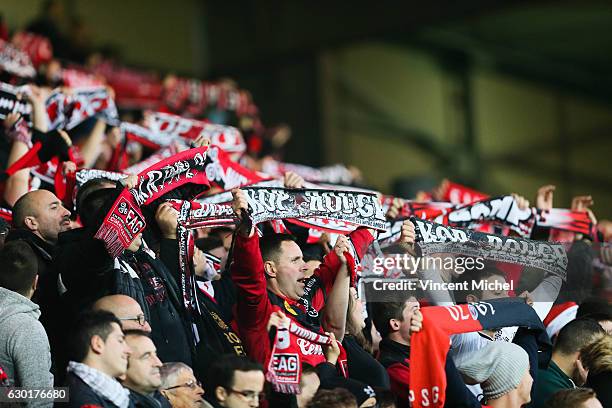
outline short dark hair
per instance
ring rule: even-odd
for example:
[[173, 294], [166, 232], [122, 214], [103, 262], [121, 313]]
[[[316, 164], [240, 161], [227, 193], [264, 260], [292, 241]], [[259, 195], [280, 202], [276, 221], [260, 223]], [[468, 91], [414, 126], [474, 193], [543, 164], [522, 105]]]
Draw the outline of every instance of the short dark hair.
[[107, 214], [121, 191], [117, 189], [100, 189], [90, 193], [88, 196], [83, 199], [78, 211], [83, 226], [96, 230], [101, 226]]
[[[609, 304], [606, 299], [598, 297], [589, 297], [580, 303], [576, 314], [576, 318], [588, 318], [599, 321], [608, 320], [612, 320], [612, 305]], [[593, 315], [602, 315], [602, 318], [594, 318]], [[605, 317], [607, 314], [608, 318]]]
[[70, 351], [71, 359], [77, 362], [82, 362], [88, 355], [90, 347], [91, 338], [96, 335], [102, 338], [105, 342], [113, 329], [112, 323], [116, 323], [120, 328], [121, 326], [119, 319], [109, 312], [105, 311], [94, 311], [88, 310], [78, 316], [75, 322], [72, 334], [70, 338], [72, 342], [71, 353]]
[[343, 388], [336, 388], [331, 390], [321, 389], [319, 390], [308, 404], [306, 408], [349, 408], [358, 406], [355, 396], [347, 390]]
[[213, 363], [209, 368], [205, 381], [205, 389], [216, 398], [215, 390], [218, 386], [228, 389], [232, 388], [234, 384], [234, 371], [240, 371], [244, 372], [251, 371], [263, 371], [262, 365], [246, 357], [230, 354], [222, 356]]
[[572, 389], [566, 389], [558, 391], [552, 395], [545, 405], [544, 408], [573, 408], [580, 407], [580, 405], [592, 398], [596, 398], [596, 394], [595, 391], [589, 388], [576, 388]]
[[385, 338], [389, 335], [391, 330], [389, 322], [392, 319], [403, 320], [403, 312], [406, 305], [405, 301], [401, 302], [373, 302], [371, 305], [373, 314], [372, 319], [376, 328], [383, 338]]
[[38, 272], [38, 261], [37, 257], [29, 244], [22, 240], [17, 240], [6, 243], [0, 254], [0, 286], [25, 296], [29, 293]]
[[493, 276], [500, 276], [506, 279], [506, 274], [490, 263], [485, 263], [485, 266], [482, 270], [478, 269], [469, 269], [454, 279], [454, 282], [459, 283], [458, 287], [466, 287], [470, 289], [466, 290], [454, 290], [453, 293], [457, 304], [462, 303], [467, 303], [467, 296], [471, 294], [476, 296], [480, 299], [482, 296], [482, 289], [475, 289], [471, 282], [479, 282], [487, 279]]
[[100, 177], [89, 180], [83, 184], [78, 188], [77, 193], [75, 199], [75, 209], [78, 213], [82, 204], [82, 203], [89, 195], [95, 191], [102, 189], [109, 188], [104, 186], [112, 183], [113, 187], [116, 183], [108, 178]]
[[594, 336], [599, 333], [606, 333], [597, 321], [582, 318], [580, 319], [575, 319], [564, 326], [559, 332], [555, 341], [553, 351], [568, 355], [578, 352], [585, 346], [592, 341]]
[[296, 242], [296, 238], [292, 235], [283, 233], [274, 233], [265, 235], [260, 239], [260, 250], [262, 258], [264, 262], [269, 261], [277, 261], [279, 253], [283, 242], [288, 241]]

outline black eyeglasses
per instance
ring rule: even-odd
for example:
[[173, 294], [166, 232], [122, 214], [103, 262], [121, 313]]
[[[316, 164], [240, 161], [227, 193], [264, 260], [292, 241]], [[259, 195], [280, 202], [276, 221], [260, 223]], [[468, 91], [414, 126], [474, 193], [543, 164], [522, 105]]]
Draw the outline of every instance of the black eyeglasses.
[[242, 391], [229, 388], [230, 393], [235, 393], [240, 395], [251, 401], [264, 400], [265, 400], [265, 393], [261, 392], [246, 390], [242, 390]]
[[142, 326], [144, 326], [146, 323], [146, 319], [144, 314], [140, 314], [140, 315], [132, 317], [120, 318], [118, 319], [121, 321], [136, 321]]
[[192, 389], [197, 389], [195, 388], [200, 387], [201, 389], [201, 384], [199, 381], [195, 380], [190, 380], [190, 381], [184, 384], [174, 386], [166, 388], [164, 389], [166, 390], [170, 390], [178, 388], [185, 387]]

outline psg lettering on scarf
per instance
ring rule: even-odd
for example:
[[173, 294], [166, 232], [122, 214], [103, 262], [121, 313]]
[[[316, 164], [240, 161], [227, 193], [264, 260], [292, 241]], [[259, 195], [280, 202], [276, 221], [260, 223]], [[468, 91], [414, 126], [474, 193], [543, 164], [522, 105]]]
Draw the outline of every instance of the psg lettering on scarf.
[[254, 224], [274, 219], [287, 218], [301, 218], [317, 216], [349, 222], [358, 225], [380, 230], [385, 230], [385, 217], [375, 194], [349, 191], [340, 191], [305, 189], [264, 188], [259, 187], [245, 187], [244, 190], [246, 194], [250, 209], [250, 216]]

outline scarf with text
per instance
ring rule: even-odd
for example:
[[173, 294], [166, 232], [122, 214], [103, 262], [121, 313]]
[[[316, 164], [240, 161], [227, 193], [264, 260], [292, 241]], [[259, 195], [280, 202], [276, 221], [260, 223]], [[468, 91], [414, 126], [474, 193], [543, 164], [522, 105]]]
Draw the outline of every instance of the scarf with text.
[[159, 112], [151, 113], [146, 116], [146, 123], [152, 133], [158, 136], [153, 140], [149, 139], [150, 143], [154, 143], [163, 146], [169, 142], [163, 142], [159, 139], [164, 138], [169, 140], [176, 139], [182, 139], [193, 140], [200, 136], [203, 136], [211, 140], [211, 143], [218, 146], [229, 154], [237, 153], [242, 154], [246, 149], [246, 145], [240, 131], [234, 127], [215, 124], [197, 120], [184, 118], [176, 115]]
[[176, 112], [184, 112], [193, 116], [201, 116], [206, 114], [209, 109], [213, 109], [236, 112], [238, 116], [256, 111], [248, 92], [231, 88], [220, 83], [215, 83], [207, 82], [195, 79], [173, 78], [173, 81], [167, 81], [164, 87], [163, 100], [164, 104], [172, 110]]
[[4, 120], [9, 113], [19, 113], [29, 126], [32, 125], [31, 121], [32, 107], [30, 103], [17, 96], [28, 92], [28, 86], [23, 86], [17, 87], [6, 83], [0, 82], [0, 119]]
[[33, 33], [24, 31], [16, 32], [11, 40], [12, 44], [25, 52], [29, 57], [33, 65], [37, 67], [41, 64], [48, 62], [53, 58], [53, 51], [51, 43], [47, 37]]
[[138, 183], [133, 189], [124, 189], [108, 212], [102, 225], [94, 237], [103, 240], [107, 250], [111, 256], [116, 257], [131, 244], [134, 239], [146, 226], [145, 219], [140, 210], [141, 206], [149, 204], [171, 191], [185, 184], [190, 183], [202, 185], [203, 191], [210, 187], [204, 169], [207, 147], [201, 147], [188, 150], [166, 159], [150, 167], [138, 175]]
[[[312, 354], [323, 355], [322, 346], [327, 346], [331, 345], [332, 339], [328, 336], [314, 332], [301, 326], [294, 321], [290, 319], [289, 327], [283, 326], [277, 328], [274, 340], [271, 356], [267, 367], [266, 380], [273, 384], [274, 391], [287, 394], [297, 394], [301, 392], [299, 386], [303, 362], [308, 362], [308, 356]], [[342, 353], [338, 361], [347, 359], [345, 354], [343, 359]], [[321, 360], [320, 356], [317, 360]]]
[[230, 159], [229, 155], [216, 145], [211, 145], [207, 156], [206, 167], [206, 173], [210, 183], [224, 190], [228, 190], [261, 181], [266, 179], [255, 172], [244, 167]]
[[499, 262], [505, 262], [538, 268], [544, 271], [555, 274], [565, 279], [568, 262], [567, 254], [562, 244], [524, 239], [516, 237], [512, 238], [452, 227], [423, 220], [410, 218], [415, 227], [416, 237], [415, 241], [422, 256], [427, 256], [432, 254], [449, 253], [477, 257]]
[[[498, 230], [505, 235], [512, 231], [525, 238], [530, 237], [535, 226], [540, 227], [585, 234], [592, 234], [593, 225], [586, 211], [576, 211], [555, 208], [548, 210], [542, 210], [531, 207], [524, 209], [519, 208], [516, 199], [512, 196], [503, 196], [499, 197], [489, 198], [467, 204], [456, 205], [444, 202], [418, 202], [406, 200], [399, 212], [399, 216], [405, 217], [412, 216], [437, 222], [446, 225], [473, 229], [483, 232], [493, 232]], [[388, 209], [395, 197], [383, 196], [383, 209]]]
[[290, 189], [267, 187], [246, 187], [242, 189], [246, 194], [249, 205], [249, 216], [253, 223], [256, 224], [274, 219], [316, 217], [342, 221], [365, 227], [381, 230], [385, 229], [386, 223], [383, 211], [375, 194], [350, 191], [342, 191], [307, 189]]
[[49, 129], [64, 129], [68, 130], [72, 129], [90, 117], [98, 116], [108, 123], [115, 126], [119, 125], [118, 113], [114, 101], [108, 91], [105, 87], [76, 88], [68, 95], [58, 90], [52, 93], [48, 98], [46, 102], [46, 109], [49, 121]]
[[445, 365], [450, 343], [450, 335], [455, 334], [517, 326], [527, 328], [536, 332], [539, 349], [549, 356], [552, 346], [542, 323], [534, 309], [519, 298], [506, 298], [461, 305], [424, 307], [421, 309], [423, 316], [423, 323], [421, 331], [412, 334], [410, 340], [410, 362], [411, 366], [409, 384], [411, 406], [415, 408], [428, 407], [443, 407], [445, 402], [446, 380]]
[[0, 71], [5, 71], [10, 74], [24, 78], [32, 78], [36, 76], [36, 71], [28, 54], [11, 44], [1, 39], [0, 40]]
[[111, 181], [119, 181], [125, 179], [129, 175], [121, 173], [109, 171], [96, 169], [79, 169], [76, 174], [76, 184], [77, 188], [79, 188], [88, 181], [91, 180], [100, 178], [107, 179]]
[[441, 201], [447, 201], [453, 204], [468, 204], [489, 198], [488, 195], [473, 189], [445, 179], [442, 182], [436, 194]]
[[298, 164], [284, 163], [273, 160], [265, 160], [263, 166], [262, 171], [275, 177], [283, 177], [286, 172], [293, 172], [299, 175], [307, 181], [317, 183], [352, 184], [355, 180], [354, 174], [346, 167], [340, 164], [318, 168]]

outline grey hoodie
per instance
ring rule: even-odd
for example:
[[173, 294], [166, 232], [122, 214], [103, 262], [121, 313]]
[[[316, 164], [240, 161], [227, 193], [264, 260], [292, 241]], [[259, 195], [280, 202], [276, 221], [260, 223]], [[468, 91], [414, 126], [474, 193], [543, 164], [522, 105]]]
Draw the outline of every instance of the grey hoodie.
[[[0, 363], [14, 386], [32, 388], [48, 388], [53, 387], [53, 376], [50, 372], [51, 366], [51, 359], [49, 341], [44, 328], [38, 320], [40, 316], [39, 306], [20, 294], [0, 287]], [[28, 403], [28, 407], [51, 407], [53, 402], [38, 402]]]

